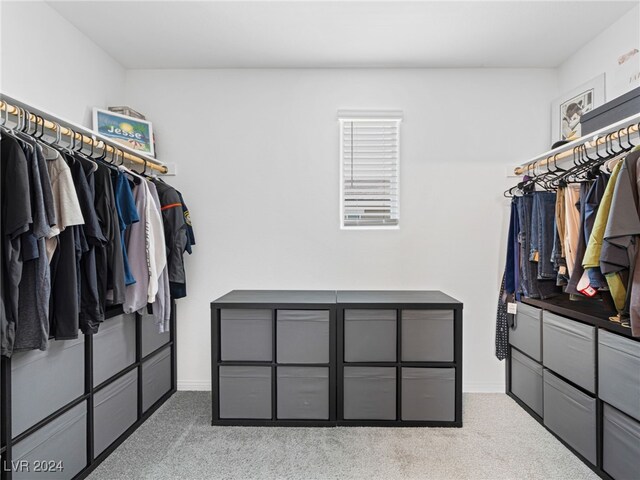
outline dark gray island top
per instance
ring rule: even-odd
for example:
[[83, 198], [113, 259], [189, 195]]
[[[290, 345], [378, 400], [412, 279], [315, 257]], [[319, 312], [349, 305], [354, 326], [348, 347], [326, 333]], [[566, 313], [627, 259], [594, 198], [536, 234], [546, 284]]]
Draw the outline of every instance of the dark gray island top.
[[275, 305], [323, 305], [330, 306], [336, 304], [336, 291], [332, 290], [234, 290], [212, 302], [212, 306], [221, 307], [231, 307], [243, 304], [249, 304], [269, 308]]
[[462, 308], [463, 304], [459, 301], [440, 291], [425, 291], [413, 290], [409, 291], [397, 290], [388, 291], [360, 290], [347, 291], [339, 290], [337, 293], [337, 303], [343, 305], [352, 305], [357, 306], [358, 304], [377, 305], [401, 305], [406, 308], [407, 305], [412, 305], [424, 307], [439, 308], [447, 309]]
[[249, 304], [259, 307], [271, 308], [278, 305], [315, 305], [323, 306], [337, 305], [378, 305], [396, 308], [408, 308], [412, 306], [424, 308], [461, 309], [463, 304], [459, 301], [440, 291], [398, 290], [337, 290], [234, 290], [211, 302], [213, 307], [232, 307], [244, 304]]

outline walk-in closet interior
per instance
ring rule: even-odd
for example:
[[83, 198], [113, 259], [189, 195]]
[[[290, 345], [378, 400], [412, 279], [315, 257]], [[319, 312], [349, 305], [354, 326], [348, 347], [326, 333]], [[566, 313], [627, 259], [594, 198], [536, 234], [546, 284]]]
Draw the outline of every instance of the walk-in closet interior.
[[439, 479], [640, 479], [640, 2], [636, 0], [398, 0], [204, 0], [198, 1], [96, 0], [0, 0], [0, 480], [73, 479]]

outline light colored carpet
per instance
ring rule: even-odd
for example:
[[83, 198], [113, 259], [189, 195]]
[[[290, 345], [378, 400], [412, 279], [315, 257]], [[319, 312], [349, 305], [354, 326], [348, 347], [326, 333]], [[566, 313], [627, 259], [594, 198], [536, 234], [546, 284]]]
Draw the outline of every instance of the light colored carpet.
[[210, 422], [210, 394], [206, 392], [178, 392], [91, 474], [90, 480], [114, 479], [369, 479], [599, 479], [594, 473], [505, 394], [464, 394], [464, 428], [379, 428], [349, 427], [327, 428], [211, 427]]

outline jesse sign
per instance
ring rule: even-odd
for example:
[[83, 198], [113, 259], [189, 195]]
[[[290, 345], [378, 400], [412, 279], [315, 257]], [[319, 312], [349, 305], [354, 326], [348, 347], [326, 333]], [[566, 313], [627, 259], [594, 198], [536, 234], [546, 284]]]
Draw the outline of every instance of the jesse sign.
[[151, 123], [138, 119], [118, 114], [105, 110], [94, 108], [93, 117], [93, 129], [98, 133], [112, 139], [133, 149], [152, 156], [155, 156], [153, 141], [153, 132]]

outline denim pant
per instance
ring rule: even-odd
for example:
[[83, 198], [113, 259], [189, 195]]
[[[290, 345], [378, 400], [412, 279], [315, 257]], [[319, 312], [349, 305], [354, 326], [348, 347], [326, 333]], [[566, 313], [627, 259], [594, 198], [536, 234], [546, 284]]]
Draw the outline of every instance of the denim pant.
[[[533, 202], [533, 194], [525, 194], [520, 199], [518, 203], [518, 217], [520, 228], [519, 238], [520, 248], [520, 291], [525, 297], [534, 298], [548, 298], [559, 293], [554, 281], [548, 280], [538, 280], [538, 263], [530, 261], [532, 226]], [[551, 222], [551, 227], [546, 229], [553, 232]]]
[[554, 227], [555, 219], [555, 210], [556, 194], [552, 192], [533, 192], [532, 220], [531, 233], [530, 260], [537, 261], [537, 278], [541, 280], [556, 278], [553, 261], [553, 248], [555, 231]]

